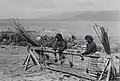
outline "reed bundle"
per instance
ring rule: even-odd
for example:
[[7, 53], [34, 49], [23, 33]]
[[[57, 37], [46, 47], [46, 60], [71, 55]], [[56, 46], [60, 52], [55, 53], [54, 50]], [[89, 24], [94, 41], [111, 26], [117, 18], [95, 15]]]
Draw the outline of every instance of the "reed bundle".
[[31, 34], [28, 34], [23, 26], [20, 22], [19, 19], [17, 19], [11, 18], [11, 23], [14, 24], [14, 25], [17, 30], [28, 42], [29, 43], [33, 46], [38, 46], [40, 45], [36, 42], [38, 41], [35, 41], [35, 40], [31, 38]]
[[95, 23], [95, 25], [93, 27], [99, 39], [103, 46], [105, 51], [106, 51], [107, 54], [111, 54], [110, 46], [109, 39], [108, 35], [103, 26], [102, 27]]
[[100, 81], [106, 69], [108, 69], [107, 78], [106, 76], [106, 81], [115, 80], [116, 78], [116, 68], [115, 68], [113, 63], [113, 59], [111, 55], [110, 44], [108, 34], [105, 30], [104, 27], [99, 25], [95, 23], [95, 25], [93, 27], [98, 37], [104, 48], [104, 49], [109, 56], [110, 56], [107, 61], [108, 61], [107, 65], [105, 67], [102, 72], [100, 77], [98, 81]]

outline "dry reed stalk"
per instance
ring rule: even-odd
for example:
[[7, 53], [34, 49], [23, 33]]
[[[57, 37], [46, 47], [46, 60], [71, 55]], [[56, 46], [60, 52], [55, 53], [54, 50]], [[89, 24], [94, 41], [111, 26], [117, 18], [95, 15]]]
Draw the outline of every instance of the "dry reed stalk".
[[12, 22], [19, 33], [26, 38], [29, 43], [33, 45], [31, 46], [39, 46], [39, 44], [33, 39], [31, 39], [31, 37], [26, 31], [22, 25], [22, 24], [19, 23], [18, 19], [12, 19]]

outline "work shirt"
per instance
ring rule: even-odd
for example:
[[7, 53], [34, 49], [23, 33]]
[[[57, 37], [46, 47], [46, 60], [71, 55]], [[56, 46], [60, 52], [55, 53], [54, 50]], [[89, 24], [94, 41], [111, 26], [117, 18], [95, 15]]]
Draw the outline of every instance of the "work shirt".
[[61, 52], [64, 51], [66, 48], [65, 41], [64, 40], [60, 41], [56, 40], [54, 44], [53, 45], [53, 49], [56, 50], [58, 49], [60, 53]]
[[97, 47], [95, 43], [96, 42], [91, 42], [93, 43], [89, 43], [86, 45], [86, 49], [85, 54], [95, 53], [97, 51]]

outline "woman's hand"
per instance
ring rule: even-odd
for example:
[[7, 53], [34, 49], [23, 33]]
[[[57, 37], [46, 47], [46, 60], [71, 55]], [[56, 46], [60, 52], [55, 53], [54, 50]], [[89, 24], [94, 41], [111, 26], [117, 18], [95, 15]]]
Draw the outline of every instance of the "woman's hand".
[[87, 54], [85, 52], [81, 54], [83, 55], [83, 56]]

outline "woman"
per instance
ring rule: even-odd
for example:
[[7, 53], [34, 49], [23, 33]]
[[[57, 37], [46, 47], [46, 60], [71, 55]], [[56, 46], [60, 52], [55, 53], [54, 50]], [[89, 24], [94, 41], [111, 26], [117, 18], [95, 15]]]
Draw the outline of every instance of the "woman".
[[[56, 34], [55, 38], [56, 36], [56, 40], [54, 44], [53, 45], [53, 50], [57, 51], [56, 50], [58, 49], [59, 56], [59, 60], [65, 59], [65, 56], [62, 54], [65, 49], [67, 48], [66, 43], [61, 34], [60, 33]], [[58, 60], [56, 56], [56, 52], [54, 55], [55, 55], [55, 62], [59, 61]], [[63, 62], [64, 61], [61, 61], [61, 65]]]
[[87, 35], [85, 38], [85, 39], [87, 43], [86, 47], [86, 51], [83, 53], [82, 54], [82, 55], [86, 55], [91, 53], [95, 53], [97, 51], [97, 47], [94, 41], [93, 42], [93, 37], [91, 35]]
[[[82, 55], [88, 55], [89, 53], [90, 55], [97, 55], [96, 52], [97, 51], [97, 47], [94, 41], [93, 41], [94, 40], [93, 37], [91, 35], [88, 35], [85, 37], [85, 39], [87, 43], [87, 45], [86, 45], [86, 51], [84, 53], [82, 53]], [[93, 70], [96, 71], [96, 69], [98, 69], [98, 65], [97, 66], [98, 58], [92, 58], [91, 56], [89, 60], [88, 65], [86, 71], [88, 73], [89, 70], [88, 69], [90, 69], [90, 71], [92, 70], [93, 71]], [[93, 69], [94, 67], [93, 65], [96, 65], [95, 69]], [[91, 64], [89, 65], [89, 64]], [[90, 62], [90, 63], [89, 62]], [[89, 67], [90, 67], [90, 68]], [[96, 68], [97, 67], [97, 68]]]

